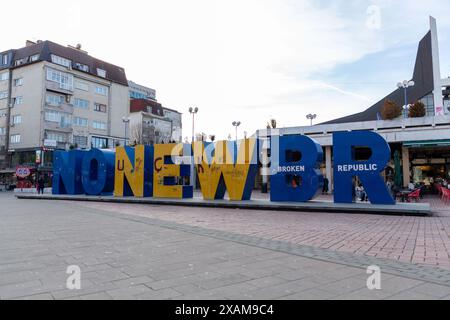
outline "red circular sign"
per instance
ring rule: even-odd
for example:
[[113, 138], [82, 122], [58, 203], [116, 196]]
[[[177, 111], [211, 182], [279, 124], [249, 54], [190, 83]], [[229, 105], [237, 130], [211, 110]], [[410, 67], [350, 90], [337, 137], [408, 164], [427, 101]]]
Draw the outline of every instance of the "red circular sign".
[[16, 169], [16, 176], [20, 178], [25, 178], [31, 175], [31, 172], [29, 168], [24, 167], [20, 167]]

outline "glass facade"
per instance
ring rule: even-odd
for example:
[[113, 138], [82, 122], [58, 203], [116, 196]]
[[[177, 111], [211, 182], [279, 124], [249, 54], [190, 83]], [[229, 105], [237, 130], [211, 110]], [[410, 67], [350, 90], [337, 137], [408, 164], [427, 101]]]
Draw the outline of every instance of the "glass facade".
[[420, 100], [425, 106], [426, 112], [426, 116], [435, 116], [434, 97], [432, 93], [424, 97]]
[[96, 137], [92, 137], [91, 142], [91, 147], [93, 148], [104, 149], [108, 148], [108, 139], [106, 138]]

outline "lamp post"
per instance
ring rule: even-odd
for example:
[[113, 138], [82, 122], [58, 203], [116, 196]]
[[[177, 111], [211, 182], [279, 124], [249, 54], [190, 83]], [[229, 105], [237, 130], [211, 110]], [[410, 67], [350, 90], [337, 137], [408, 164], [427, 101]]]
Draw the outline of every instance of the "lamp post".
[[238, 128], [241, 124], [241, 122], [239, 121], [235, 121], [231, 124], [235, 127], [236, 143], [238, 139], [238, 135], [237, 132]]
[[313, 120], [317, 118], [317, 115], [315, 114], [309, 114], [305, 117], [309, 120], [310, 120], [310, 125], [313, 126]]
[[127, 146], [128, 129], [128, 125], [130, 122], [130, 118], [124, 117], [123, 116], [122, 120], [124, 124], [124, 131], [125, 135], [124, 146]]
[[195, 116], [198, 112], [199, 109], [197, 107], [193, 108], [191, 108], [193, 107], [189, 108], [189, 113], [192, 114], [192, 143], [194, 143], [194, 137], [195, 133], [194, 132], [195, 128], [194, 130], [195, 122]]
[[415, 84], [415, 82], [413, 81], [404, 80], [403, 82], [399, 82], [397, 85], [397, 87], [404, 90], [404, 99], [405, 103], [403, 109], [405, 110], [404, 117], [405, 119], [408, 116], [407, 111], [409, 108], [407, 96], [407, 90], [409, 87], [413, 87]]
[[[195, 116], [198, 112], [199, 109], [196, 107], [194, 108], [190, 107], [189, 109], [189, 113], [192, 114], [192, 145], [194, 145], [195, 133]], [[197, 188], [197, 183], [196, 170], [194, 170], [195, 166], [195, 159], [191, 166], [192, 185], [195, 191]]]

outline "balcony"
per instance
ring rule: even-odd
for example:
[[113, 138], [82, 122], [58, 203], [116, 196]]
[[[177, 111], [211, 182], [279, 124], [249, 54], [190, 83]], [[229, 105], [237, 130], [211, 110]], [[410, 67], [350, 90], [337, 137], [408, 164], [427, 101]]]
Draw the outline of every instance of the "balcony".
[[68, 85], [64, 85], [56, 82], [48, 81], [47, 79], [46, 84], [46, 89], [51, 91], [61, 93], [67, 95], [72, 95], [74, 94], [73, 89], [73, 87]]
[[59, 105], [50, 104], [46, 102], [45, 105], [46, 108], [50, 108], [50, 109], [65, 113], [72, 115], [74, 111], [73, 105], [68, 103], [63, 103]]
[[50, 121], [44, 121], [45, 127], [46, 130], [59, 131], [59, 132], [70, 133], [73, 131], [72, 124], [67, 122], [67, 121], [54, 122]]

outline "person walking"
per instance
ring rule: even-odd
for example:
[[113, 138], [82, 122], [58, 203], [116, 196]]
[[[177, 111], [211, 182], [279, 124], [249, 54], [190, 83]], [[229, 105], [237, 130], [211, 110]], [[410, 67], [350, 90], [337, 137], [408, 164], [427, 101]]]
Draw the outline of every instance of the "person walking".
[[43, 178], [41, 176], [38, 181], [38, 194], [44, 194], [45, 186], [45, 182]]
[[324, 195], [328, 194], [329, 190], [329, 181], [327, 177], [324, 177], [323, 184], [322, 195]]

